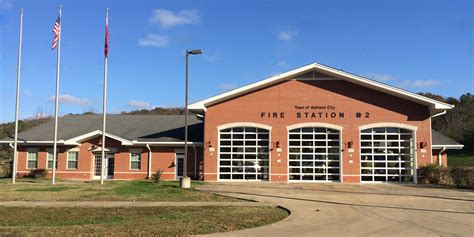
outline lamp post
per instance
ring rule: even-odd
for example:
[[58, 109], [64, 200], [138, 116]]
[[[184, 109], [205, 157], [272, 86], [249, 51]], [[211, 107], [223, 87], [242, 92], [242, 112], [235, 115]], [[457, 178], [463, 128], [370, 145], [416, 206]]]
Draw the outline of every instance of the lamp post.
[[187, 174], [187, 168], [188, 146], [188, 67], [189, 55], [197, 55], [202, 54], [202, 50], [200, 49], [196, 49], [194, 50], [186, 50], [186, 67], [185, 98], [185, 135], [184, 152], [183, 171], [183, 175], [181, 178], [180, 183], [180, 187], [183, 188], [190, 188], [190, 179]]

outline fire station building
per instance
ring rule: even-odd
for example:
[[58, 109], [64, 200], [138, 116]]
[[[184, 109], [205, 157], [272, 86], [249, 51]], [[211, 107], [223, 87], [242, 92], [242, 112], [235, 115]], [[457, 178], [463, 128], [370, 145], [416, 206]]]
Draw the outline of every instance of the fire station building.
[[[193, 178], [208, 181], [324, 182], [358, 183], [363, 182], [416, 182], [416, 168], [428, 164], [447, 165], [447, 149], [462, 149], [462, 145], [431, 129], [431, 117], [441, 116], [454, 106], [321, 64], [311, 64], [189, 105], [191, 114], [189, 153], [186, 159], [183, 154], [184, 142], [184, 117], [160, 115], [109, 115], [107, 125], [107, 179], [139, 179], [148, 177], [158, 169], [163, 170], [165, 179], [176, 179], [183, 175], [183, 163], [187, 164], [187, 174]], [[64, 116], [59, 121], [59, 148], [57, 176], [61, 178], [88, 179], [100, 178], [101, 155], [101, 115]], [[18, 175], [26, 174], [33, 169], [52, 167], [52, 145], [53, 123], [49, 122], [19, 134], [20, 142], [18, 165]], [[12, 138], [4, 138], [1, 143], [11, 143]]]

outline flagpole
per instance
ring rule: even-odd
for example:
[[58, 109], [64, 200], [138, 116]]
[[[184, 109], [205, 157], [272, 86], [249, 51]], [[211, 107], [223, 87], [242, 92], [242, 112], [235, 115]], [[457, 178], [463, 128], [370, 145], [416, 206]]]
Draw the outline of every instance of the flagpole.
[[20, 86], [21, 59], [22, 41], [22, 34], [23, 12], [23, 8], [21, 8], [20, 13], [20, 21], [19, 38], [18, 57], [17, 78], [16, 102], [15, 121], [14, 147], [13, 169], [12, 172], [12, 183], [15, 184], [16, 180], [17, 161], [18, 157], [17, 147], [18, 139], [18, 131], [19, 109]]
[[59, 29], [57, 51], [57, 58], [56, 79], [56, 86], [55, 107], [55, 119], [53, 149], [53, 155], [52, 180], [52, 184], [55, 184], [56, 175], [56, 171], [57, 149], [57, 141], [58, 119], [58, 114], [59, 94], [60, 72], [60, 53], [61, 45], [62, 23], [61, 15], [62, 11], [62, 7], [60, 4], [59, 9], [59, 20], [60, 18]]
[[[108, 55], [104, 55], [104, 77], [103, 98], [103, 117], [102, 138], [102, 149], [101, 160], [102, 158], [101, 167], [101, 177], [100, 181], [102, 185], [104, 183], [105, 167], [105, 163], [106, 159], [105, 157], [105, 153], [106, 127], [106, 107], [107, 87], [107, 73]], [[106, 33], [106, 37], [108, 37], [108, 7], [106, 10], [106, 27], [107, 32]], [[108, 40], [107, 38], [106, 41]]]

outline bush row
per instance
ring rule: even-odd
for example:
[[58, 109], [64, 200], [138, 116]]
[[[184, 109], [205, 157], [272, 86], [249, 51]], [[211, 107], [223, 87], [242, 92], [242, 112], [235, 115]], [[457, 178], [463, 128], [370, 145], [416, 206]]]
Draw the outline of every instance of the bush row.
[[31, 171], [22, 177], [26, 178], [39, 179], [43, 179], [47, 177], [48, 175], [48, 170], [44, 169], [36, 169]]
[[423, 184], [431, 184], [438, 185], [453, 186], [459, 188], [463, 188], [474, 189], [474, 167], [454, 167], [450, 168], [437, 166], [437, 165], [430, 164], [419, 168], [417, 172], [417, 177], [418, 183]]

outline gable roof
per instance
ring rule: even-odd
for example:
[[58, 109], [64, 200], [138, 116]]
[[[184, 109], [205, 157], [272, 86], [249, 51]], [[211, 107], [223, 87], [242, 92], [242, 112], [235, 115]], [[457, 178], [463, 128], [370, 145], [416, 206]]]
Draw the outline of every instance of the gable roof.
[[432, 129], [432, 148], [435, 149], [443, 149], [441, 148], [450, 149], [461, 149], [465, 146], [444, 135]]
[[[313, 63], [269, 78], [226, 92], [194, 103], [189, 105], [189, 110], [196, 112], [201, 112], [206, 110], [210, 106], [263, 88], [271, 86], [286, 80], [291, 80], [298, 76], [312, 71], [328, 75], [335, 78], [345, 80], [350, 82], [356, 84], [402, 98], [410, 101], [428, 106], [433, 114], [451, 109], [455, 106], [442, 102], [423, 96], [389, 85], [337, 69], [317, 63]], [[310, 79], [315, 79], [314, 77]]]
[[[107, 119], [106, 136], [116, 140], [121, 141], [123, 145], [144, 144], [167, 144], [182, 143], [184, 140], [184, 115], [107, 115]], [[74, 115], [59, 118], [58, 125], [58, 140], [60, 144], [68, 144], [73, 145], [78, 144], [82, 141], [98, 136], [102, 134], [102, 115]], [[20, 143], [27, 141], [27, 143], [48, 144], [53, 142], [54, 120], [48, 122], [19, 133], [18, 135]], [[193, 115], [188, 116], [189, 140], [192, 143], [202, 143], [202, 135], [203, 123]], [[2, 138], [0, 143], [11, 143], [13, 138]]]

